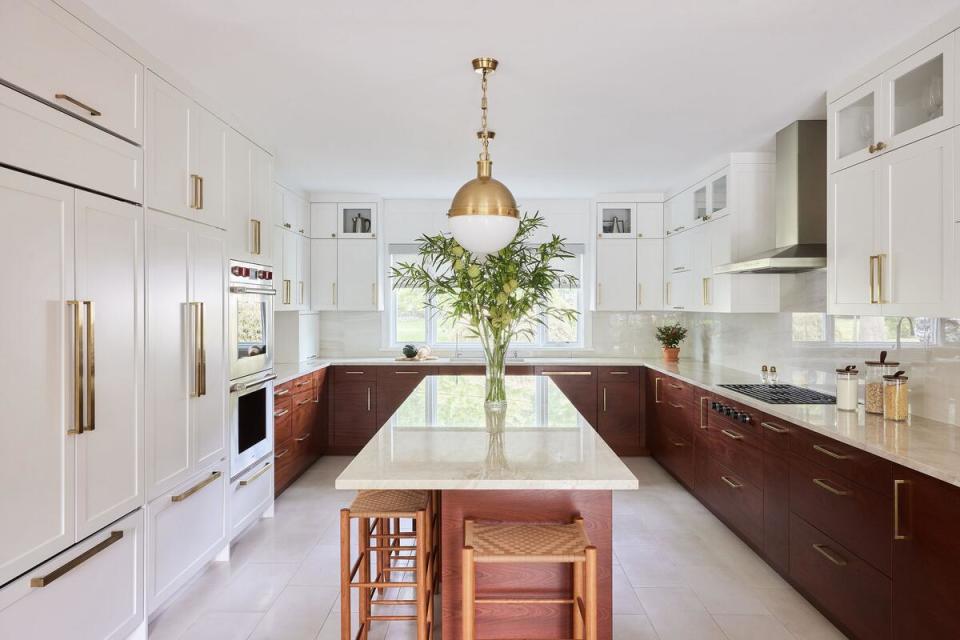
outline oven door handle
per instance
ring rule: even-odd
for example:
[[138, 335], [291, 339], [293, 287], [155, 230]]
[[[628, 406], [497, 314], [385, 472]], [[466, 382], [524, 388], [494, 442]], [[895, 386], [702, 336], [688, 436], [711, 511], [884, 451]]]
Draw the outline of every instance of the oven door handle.
[[240, 293], [260, 295], [264, 295], [275, 296], [277, 293], [275, 289], [266, 289], [237, 286], [230, 286], [230, 293]]
[[231, 393], [245, 394], [251, 392], [259, 390], [269, 382], [276, 379], [278, 375], [274, 374], [250, 383], [236, 383], [230, 387]]

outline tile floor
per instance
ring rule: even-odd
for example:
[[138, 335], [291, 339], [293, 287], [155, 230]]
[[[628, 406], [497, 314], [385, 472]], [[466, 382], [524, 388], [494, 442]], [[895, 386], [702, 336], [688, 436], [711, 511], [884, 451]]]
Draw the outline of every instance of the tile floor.
[[[629, 458], [624, 460], [640, 480], [640, 491], [616, 493], [614, 508], [614, 635], [616, 640], [776, 640], [785, 639], [822, 640], [845, 637], [654, 462], [647, 458]], [[339, 638], [338, 508], [349, 503], [354, 493], [333, 490], [333, 481], [350, 458], [328, 457], [321, 459], [277, 500], [274, 519], [261, 520], [235, 541], [230, 562], [213, 562], [154, 619], [149, 629], [150, 640], [326, 640]], [[373, 627], [370, 640], [392, 640], [414, 638], [408, 622]]]

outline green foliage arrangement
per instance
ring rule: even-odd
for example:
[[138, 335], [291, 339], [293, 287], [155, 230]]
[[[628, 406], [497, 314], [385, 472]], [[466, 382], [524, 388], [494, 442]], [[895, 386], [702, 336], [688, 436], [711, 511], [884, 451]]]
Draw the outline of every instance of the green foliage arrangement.
[[564, 245], [564, 239], [554, 234], [548, 242], [537, 245], [530, 242], [536, 230], [546, 226], [543, 217], [538, 213], [523, 215], [515, 238], [497, 253], [483, 256], [470, 254], [449, 235], [423, 235], [419, 240], [419, 262], [399, 263], [391, 269], [394, 288], [420, 288], [426, 293], [426, 306], [447, 321], [468, 321], [468, 333], [479, 338], [486, 357], [488, 368], [487, 401], [502, 401], [505, 397], [503, 370], [509, 344], [514, 337], [532, 337], [538, 324], [544, 324], [548, 318], [571, 321], [577, 318], [577, 310], [552, 306], [552, 289], [560, 287], [578, 287], [578, 279], [562, 270], [556, 262], [575, 257]]
[[678, 348], [680, 343], [684, 340], [687, 334], [687, 329], [683, 327], [678, 323], [657, 327], [656, 332], [656, 338], [661, 344], [663, 348]]

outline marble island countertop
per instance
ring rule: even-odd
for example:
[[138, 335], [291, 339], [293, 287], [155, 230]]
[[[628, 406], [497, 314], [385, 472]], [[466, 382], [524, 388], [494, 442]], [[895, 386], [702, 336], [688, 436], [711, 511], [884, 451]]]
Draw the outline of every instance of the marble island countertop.
[[[800, 426], [954, 485], [960, 486], [960, 427], [914, 415], [906, 422], [883, 421], [882, 417], [865, 414], [862, 407], [856, 412], [839, 411], [832, 405], [774, 405], [750, 398], [719, 386], [723, 384], [758, 383], [758, 375], [713, 364], [687, 360], [672, 364], [648, 358], [578, 357], [574, 358], [529, 358], [509, 363], [523, 365], [642, 366], [677, 377], [717, 395], [729, 398], [762, 411], [772, 416]], [[277, 365], [279, 383], [330, 365], [398, 365], [441, 366], [483, 364], [478, 360], [442, 358], [423, 362], [397, 362], [390, 358], [360, 358], [316, 359], [293, 365]], [[832, 388], [819, 388], [833, 394]]]

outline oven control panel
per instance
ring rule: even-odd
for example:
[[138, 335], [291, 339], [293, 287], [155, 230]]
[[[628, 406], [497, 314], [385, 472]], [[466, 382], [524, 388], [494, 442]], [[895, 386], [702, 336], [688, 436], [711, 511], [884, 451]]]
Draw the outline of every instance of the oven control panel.
[[246, 285], [272, 286], [273, 277], [273, 273], [270, 267], [249, 263], [230, 260], [229, 280], [231, 284]]

